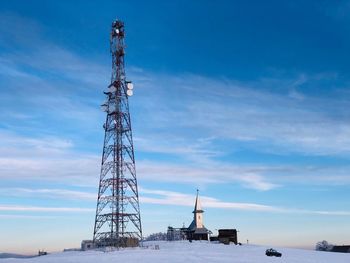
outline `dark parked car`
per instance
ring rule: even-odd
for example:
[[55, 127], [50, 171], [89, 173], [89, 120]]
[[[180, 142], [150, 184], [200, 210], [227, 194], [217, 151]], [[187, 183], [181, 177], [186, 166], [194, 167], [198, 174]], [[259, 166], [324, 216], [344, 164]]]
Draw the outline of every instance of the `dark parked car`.
[[278, 252], [275, 250], [271, 248], [269, 249], [267, 249], [265, 253], [267, 257], [268, 256], [273, 256], [280, 257], [283, 255], [279, 252]]

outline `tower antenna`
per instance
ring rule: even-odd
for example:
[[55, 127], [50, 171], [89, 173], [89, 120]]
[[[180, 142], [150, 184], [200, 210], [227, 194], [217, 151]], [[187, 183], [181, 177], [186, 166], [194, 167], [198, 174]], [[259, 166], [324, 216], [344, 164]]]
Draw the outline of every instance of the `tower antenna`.
[[142, 232], [138, 190], [137, 184], [131, 122], [130, 118], [128, 97], [133, 95], [133, 87], [132, 82], [126, 80], [124, 62], [125, 51], [124, 38], [125, 34], [124, 27], [124, 22], [117, 20], [112, 23], [110, 39], [110, 49], [112, 57], [112, 68], [111, 83], [105, 92], [106, 100], [101, 106], [102, 110], [106, 112], [106, 119], [103, 127], [105, 131], [100, 176], [93, 239], [95, 246], [100, 247], [112, 246], [117, 247], [138, 246], [140, 240], [142, 240]]

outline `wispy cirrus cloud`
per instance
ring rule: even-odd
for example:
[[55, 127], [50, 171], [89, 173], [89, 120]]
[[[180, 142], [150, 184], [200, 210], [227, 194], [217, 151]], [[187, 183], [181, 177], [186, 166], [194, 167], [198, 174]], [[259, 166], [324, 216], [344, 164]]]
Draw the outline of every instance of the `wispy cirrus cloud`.
[[[54, 41], [50, 41], [45, 35], [49, 29], [31, 19], [12, 13], [0, 13], [0, 18], [3, 23], [0, 26], [0, 32], [3, 37], [0, 44], [6, 48], [14, 46], [18, 49], [16, 51], [0, 53], [0, 66], [7, 70], [0, 73], [4, 75], [25, 77], [35, 79], [41, 79], [44, 73], [49, 73], [55, 76], [59, 75], [61, 79], [66, 79], [75, 80], [79, 83], [84, 83], [90, 85], [95, 85], [99, 86], [108, 80], [110, 71], [108, 66], [101, 63], [97, 63], [76, 54], [68, 49], [56, 44]], [[28, 73], [27, 68], [32, 68]], [[25, 31], [22, 25], [26, 25]], [[34, 68], [38, 71], [33, 71]], [[41, 72], [41, 74], [36, 73]]]
[[39, 215], [27, 215], [9, 214], [0, 214], [0, 219], [25, 219], [42, 220], [53, 219], [57, 219], [57, 216]]
[[166, 163], [162, 164], [161, 163], [147, 162], [140, 161], [138, 164], [139, 173], [139, 177], [144, 180], [153, 181], [174, 182], [178, 182], [203, 185], [208, 184], [238, 183], [248, 188], [259, 190], [271, 190], [279, 185], [270, 182], [264, 178], [263, 174], [267, 172], [272, 172], [273, 168], [253, 166], [246, 166], [248, 167], [229, 165], [223, 165], [220, 163], [214, 163], [214, 162], [202, 167], [186, 165]]
[[[0, 13], [0, 18], [2, 22], [0, 26], [0, 33], [2, 37], [0, 44], [4, 51], [0, 53], [0, 116], [3, 128], [20, 133], [24, 131], [46, 136], [61, 134], [63, 129], [71, 130], [71, 136], [76, 136], [74, 131], [79, 130], [80, 136], [91, 136], [87, 131], [98, 130], [99, 126], [95, 120], [99, 120], [102, 116], [98, 107], [100, 100], [93, 94], [98, 90], [102, 91], [108, 82], [110, 72], [104, 64], [83, 57], [68, 49], [58, 45], [54, 41], [48, 40], [45, 34], [46, 27], [32, 20], [12, 13]], [[27, 25], [25, 30], [19, 25]], [[62, 123], [67, 124], [62, 127]]]
[[[298, 73], [292, 74], [277, 74], [256, 80], [242, 81], [224, 78], [213, 78], [186, 73], [178, 74], [152, 72], [138, 67], [130, 67], [129, 76], [136, 83], [135, 94], [131, 101], [136, 153], [141, 152], [142, 156], [137, 164], [140, 180], [202, 184], [236, 183], [250, 189], [268, 191], [291, 182], [312, 184], [349, 183], [348, 167], [308, 167], [293, 164], [267, 165], [255, 164], [256, 159], [252, 158], [248, 164], [232, 163], [226, 157], [242, 149], [279, 155], [291, 154], [310, 156], [340, 156], [348, 158], [350, 151], [350, 127], [344, 109], [349, 108], [349, 94], [344, 93], [341, 87], [326, 96], [309, 95], [306, 88], [336, 82], [338, 75], [329, 71], [317, 74]], [[94, 185], [98, 179], [100, 158], [96, 145], [102, 143], [102, 131], [99, 123], [103, 123], [103, 114], [97, 108], [100, 100], [95, 95], [107, 85], [110, 71], [104, 63], [84, 57], [47, 39], [44, 26], [11, 14], [1, 14], [3, 22], [0, 31], [5, 36], [1, 41], [1, 45], [8, 46], [12, 44], [30, 49], [24, 52], [21, 48], [14, 52], [0, 54], [0, 63], [2, 80], [0, 102], [2, 124], [9, 133], [1, 132], [2, 142], [0, 151], [1, 177], [7, 179], [12, 177], [51, 180], [64, 180]], [[155, 160], [148, 156], [153, 153], [174, 157], [176, 162]], [[23, 35], [9, 28], [25, 23], [30, 30]], [[13, 107], [14, 96], [21, 107]], [[101, 140], [97, 140], [97, 134], [101, 135]], [[27, 131], [26, 136], [21, 133]]]
[[32, 181], [39, 181], [47, 183], [53, 182], [69, 183], [73, 185], [97, 185], [97, 181], [99, 176], [99, 169], [96, 164], [99, 161], [93, 157], [85, 156], [71, 156], [63, 158], [47, 159], [28, 159], [0, 158], [1, 173], [0, 177], [5, 181], [8, 181], [21, 179], [23, 183], [25, 180]]
[[[223, 201], [217, 198], [201, 195], [200, 199], [204, 207], [208, 209], [213, 208], [246, 211], [254, 211], [259, 212], [301, 214], [332, 216], [350, 216], [350, 211], [342, 210], [311, 210], [300, 208], [284, 207], [255, 203], [231, 202]], [[89, 202], [94, 201], [96, 196], [90, 192], [74, 190], [58, 189], [44, 189], [22, 188], [5, 188], [1, 189], [3, 193], [12, 193], [13, 196], [24, 196], [41, 197], [74, 200], [80, 200]], [[144, 204], [151, 204], [171, 206], [193, 206], [193, 194], [182, 193], [180, 192], [156, 189], [151, 189], [140, 187], [140, 202]], [[33, 206], [11, 205], [0, 205], [0, 211], [9, 212], [13, 211], [22, 212], [91, 212], [95, 210], [87, 208], [65, 207], [49, 207]]]
[[347, 173], [350, 167], [346, 166], [322, 165], [290, 165], [286, 164], [272, 165], [246, 164], [228, 164], [220, 162], [212, 162], [207, 165], [200, 166], [192, 165], [184, 165], [167, 162], [163, 163], [150, 161], [139, 161], [137, 165], [138, 169], [138, 176], [143, 180], [158, 182], [170, 182], [175, 183], [179, 182], [184, 183], [191, 184], [196, 186], [201, 185], [223, 184], [228, 183], [237, 184], [245, 188], [261, 191], [267, 191], [279, 188], [283, 188], [287, 185], [328, 186], [326, 187], [345, 186], [350, 185], [350, 178]]
[[30, 197], [56, 199], [78, 200], [91, 201], [96, 201], [97, 197], [97, 188], [95, 193], [84, 191], [72, 190], [52, 188], [25, 188], [13, 187], [11, 188], [1, 188], [2, 193], [1, 195], [9, 197]]
[[[194, 185], [207, 185], [233, 183], [238, 184], [246, 188], [265, 191], [291, 183], [295, 184], [318, 185], [348, 185], [350, 181], [347, 167], [341, 166], [317, 166], [292, 165], [230, 164], [214, 159], [222, 153], [202, 151], [201, 146], [206, 148], [206, 143], [202, 146], [195, 143], [194, 149], [179, 146], [173, 153], [170, 145], [151, 150], [156, 150], [163, 154], [172, 154], [186, 159], [179, 162], [148, 160], [137, 160], [137, 169], [138, 177], [141, 182], [173, 182]], [[44, 138], [35, 138], [6, 133], [0, 133], [3, 139], [0, 143], [0, 179], [7, 181], [16, 179], [27, 180], [38, 180], [42, 182], [58, 182], [78, 185], [97, 186], [100, 169], [100, 156], [87, 153], [77, 152], [72, 142], [64, 139], [54, 137]]]
[[[348, 155], [350, 150], [349, 132], [350, 128], [347, 117], [342, 114], [349, 105], [346, 94], [342, 91], [341, 83], [339, 89], [334, 89], [333, 93], [325, 96], [311, 96], [304, 92], [305, 87], [323, 85], [323, 82], [329, 82], [336, 81], [336, 75], [325, 73], [323, 74], [311, 75], [303, 74], [292, 77], [262, 79], [257, 81], [243, 82], [225, 79], [213, 79], [197, 75], [185, 74], [177, 77], [166, 75], [153, 77], [153, 82], [141, 83], [140, 97], [150, 97], [151, 102], [141, 106], [145, 106], [143, 113], [147, 118], [150, 127], [157, 124], [161, 133], [163, 126], [167, 126], [181, 134], [181, 127], [183, 132], [190, 131], [193, 137], [196, 133], [202, 137], [214, 137], [228, 140], [254, 142], [259, 147], [261, 143], [270, 145], [268, 150], [266, 147], [254, 150], [263, 151], [272, 151], [276, 153], [282, 153], [289, 152], [310, 155]], [[179, 100], [171, 100], [176, 96]]]
[[43, 182], [62, 182], [73, 184], [83, 184], [92, 185], [97, 183], [99, 171], [99, 157], [92, 154], [76, 151], [73, 142], [64, 138], [53, 136], [43, 137], [25, 136], [11, 133], [0, 130], [0, 136], [2, 140], [0, 142], [0, 178], [5, 181], [18, 180], [26, 180], [33, 181], [37, 180]]
[[17, 135], [6, 130], [0, 128], [0, 135], [1, 139], [0, 146], [0, 156], [4, 157], [15, 156], [19, 157], [30, 156], [32, 157], [39, 156], [41, 152], [44, 156], [50, 153], [53, 155], [58, 155], [65, 152], [67, 150], [72, 149], [74, 145], [72, 141], [67, 139], [63, 139], [58, 137], [53, 136], [39, 137], [32, 137]]
[[[144, 203], [167, 205], [189, 206], [193, 206], [193, 195], [176, 192], [172, 191], [156, 190], [141, 188], [140, 191], [143, 195], [140, 200]], [[264, 205], [260, 204], [248, 203], [223, 202], [215, 198], [206, 196], [201, 196], [201, 201], [205, 207], [210, 208], [216, 208], [231, 209], [256, 211], [277, 212], [281, 211], [277, 208], [272, 206]], [[147, 195], [154, 195], [151, 197]]]
[[[267, 212], [280, 213], [303, 214], [309, 214], [331, 216], [350, 216], [350, 211], [342, 210], [344, 211], [326, 211], [310, 210], [295, 208], [290, 208], [273, 206], [253, 203], [228, 202], [222, 201], [216, 198], [205, 196], [200, 197], [202, 203], [204, 207], [209, 208], [232, 209], [236, 210], [251, 211]], [[143, 188], [140, 190], [144, 195], [141, 200], [142, 202], [147, 203], [165, 205], [193, 206], [193, 195], [170, 191], [159, 190], [145, 189]], [[148, 193], [150, 195], [155, 195], [152, 197], [147, 197]]]
[[78, 213], [83, 212], [90, 212], [95, 211], [94, 209], [77, 207], [51, 207], [33, 206], [13, 205], [0, 205], [0, 211], [9, 211], [28, 212], [74, 212]]

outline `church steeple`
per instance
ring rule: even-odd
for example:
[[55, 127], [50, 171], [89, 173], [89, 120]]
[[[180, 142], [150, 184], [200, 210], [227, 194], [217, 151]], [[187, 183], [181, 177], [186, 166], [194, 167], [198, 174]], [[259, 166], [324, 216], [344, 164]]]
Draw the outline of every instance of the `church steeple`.
[[209, 231], [205, 227], [203, 224], [203, 215], [204, 211], [202, 209], [199, 196], [199, 191], [197, 188], [197, 193], [193, 212], [194, 216], [193, 220], [189, 227], [187, 229], [187, 238], [190, 240], [208, 240], [209, 234], [208, 236]]
[[193, 213], [194, 213], [194, 219], [195, 227], [198, 228], [203, 228], [203, 215], [202, 215], [204, 212], [201, 207], [201, 205], [199, 197], [199, 191], [197, 188], [197, 193], [196, 198], [195, 205]]

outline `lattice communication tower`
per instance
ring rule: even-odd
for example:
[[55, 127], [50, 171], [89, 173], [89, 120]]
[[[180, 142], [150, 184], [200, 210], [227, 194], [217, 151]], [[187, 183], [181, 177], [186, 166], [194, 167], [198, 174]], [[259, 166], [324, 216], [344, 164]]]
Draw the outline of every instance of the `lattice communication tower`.
[[133, 93], [133, 84], [126, 80], [124, 64], [125, 49], [124, 40], [124, 22], [117, 20], [112, 23], [110, 39], [110, 49], [112, 56], [112, 70], [111, 83], [105, 92], [106, 100], [101, 106], [106, 113], [106, 119], [103, 127], [105, 132], [97, 204], [93, 240], [95, 246], [100, 247], [112, 246], [116, 247], [137, 246], [142, 238], [142, 232], [135, 164], [134, 151], [128, 99]]

